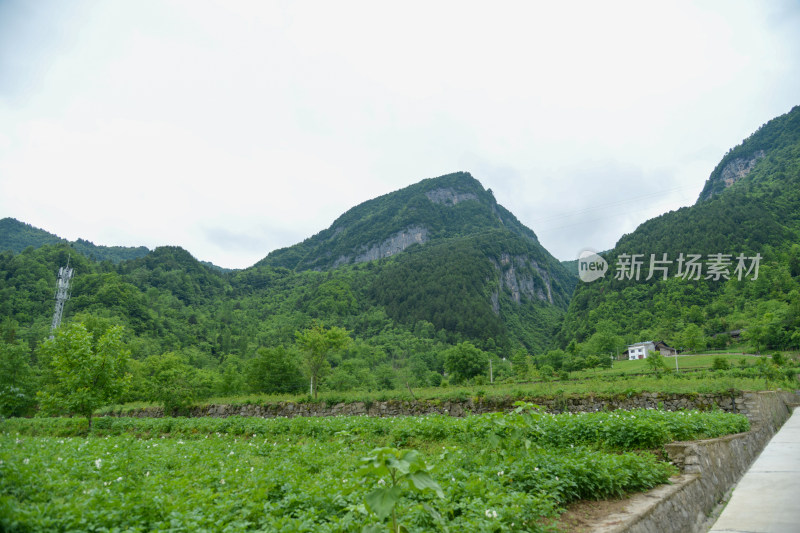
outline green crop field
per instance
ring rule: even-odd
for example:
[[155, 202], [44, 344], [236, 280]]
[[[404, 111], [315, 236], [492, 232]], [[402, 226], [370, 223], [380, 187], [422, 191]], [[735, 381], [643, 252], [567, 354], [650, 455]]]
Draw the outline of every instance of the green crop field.
[[65, 418], [11, 419], [2, 422], [0, 438], [0, 525], [4, 531], [388, 531], [392, 524], [416, 531], [551, 531], [563, 506], [578, 499], [601, 499], [644, 490], [667, 481], [676, 469], [649, 452], [668, 442], [746, 431], [749, 425], [743, 416], [719, 412], [666, 412], [654, 410], [550, 416], [521, 406], [516, 413], [453, 418], [444, 416], [388, 418], [353, 417], [276, 419], [237, 418], [163, 418], [159, 419], [99, 418], [88, 437], [86, 420]]

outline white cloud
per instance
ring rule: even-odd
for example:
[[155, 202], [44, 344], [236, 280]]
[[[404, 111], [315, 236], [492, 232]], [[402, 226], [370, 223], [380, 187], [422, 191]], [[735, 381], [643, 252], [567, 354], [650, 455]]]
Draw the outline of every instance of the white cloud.
[[[708, 174], [724, 152], [772, 117], [790, 110], [800, 89], [797, 9], [791, 3], [683, 2], [656, 4], [637, 2], [510, 2], [493, 5], [465, 2], [410, 2], [394, 5], [372, 2], [86, 2], [4, 3], [0, 13], [0, 91], [0, 216], [13, 216], [71, 239], [82, 237], [107, 245], [182, 245], [199, 258], [229, 267], [248, 267], [276, 248], [290, 245], [327, 227], [343, 211], [361, 202], [426, 178], [460, 170], [471, 171], [559, 257], [568, 258], [585, 245], [604, 250], [647, 217], [694, 202]], [[637, 218], [617, 215], [620, 201], [645, 197], [649, 208]], [[597, 206], [605, 206], [615, 214], [594, 220]]]

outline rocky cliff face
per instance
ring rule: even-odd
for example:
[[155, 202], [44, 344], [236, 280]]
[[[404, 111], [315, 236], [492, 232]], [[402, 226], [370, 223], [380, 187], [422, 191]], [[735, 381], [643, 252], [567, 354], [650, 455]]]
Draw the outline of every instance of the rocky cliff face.
[[491, 260], [495, 267], [500, 273], [498, 292], [491, 294], [492, 307], [497, 314], [499, 311], [499, 291], [508, 290], [513, 301], [519, 304], [523, 296], [529, 299], [536, 299], [553, 304], [551, 279], [549, 273], [538, 264], [536, 260], [524, 255], [511, 256], [507, 253], [502, 253], [499, 262]]
[[478, 200], [477, 195], [473, 193], [460, 193], [450, 188], [440, 188], [425, 192], [427, 197], [432, 203], [454, 206], [461, 202], [469, 200]]
[[334, 267], [344, 264], [351, 263], [359, 263], [371, 261], [392, 256], [403, 251], [413, 244], [424, 244], [428, 239], [428, 231], [426, 227], [414, 225], [407, 228], [391, 236], [382, 242], [369, 248], [362, 247], [362, 251], [355, 256], [340, 256], [334, 264]]
[[741, 179], [748, 175], [755, 166], [759, 160], [765, 157], [765, 150], [758, 150], [747, 157], [742, 157], [734, 159], [726, 164], [721, 170], [717, 182], [722, 183], [723, 187], [706, 187], [699, 201], [704, 201], [708, 200], [723, 190], [728, 188]]

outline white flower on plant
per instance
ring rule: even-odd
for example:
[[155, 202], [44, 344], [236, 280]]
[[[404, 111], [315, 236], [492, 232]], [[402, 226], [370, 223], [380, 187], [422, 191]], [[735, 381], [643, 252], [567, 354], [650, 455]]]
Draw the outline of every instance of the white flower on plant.
[[145, 475], [147, 477], [149, 477], [150, 473], [150, 471], [147, 471]]
[[496, 474], [500, 477], [502, 477], [504, 475], [504, 471], [500, 470], [502, 471], [500, 471]]
[[30, 462], [29, 458], [25, 458], [24, 460], [23, 458], [23, 464], [27, 465]]
[[123, 476], [122, 478], [121, 476], [117, 478], [116, 481], [119, 482], [123, 480]]
[[224, 485], [225, 484], [225, 480], [223, 479], [221, 479], [220, 482], [221, 485]]
[[378, 482], [379, 485], [385, 485], [385, 482], [383, 478], [380, 478]]
[[102, 458], [98, 458], [98, 459], [94, 461], [95, 467], [99, 469], [100, 467], [101, 469], [102, 462]]
[[495, 510], [487, 509], [485, 512], [486, 517], [489, 518], [497, 518], [497, 513]]

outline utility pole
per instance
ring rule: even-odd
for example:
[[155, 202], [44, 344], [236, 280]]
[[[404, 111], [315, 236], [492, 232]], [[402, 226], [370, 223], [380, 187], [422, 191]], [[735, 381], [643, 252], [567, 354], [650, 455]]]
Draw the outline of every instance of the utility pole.
[[65, 302], [70, 298], [69, 287], [74, 271], [69, 266], [70, 256], [68, 256], [68, 261], [66, 267], [60, 267], [58, 273], [58, 278], [55, 296], [56, 303], [50, 331], [50, 339], [53, 339], [55, 330], [60, 326]]

